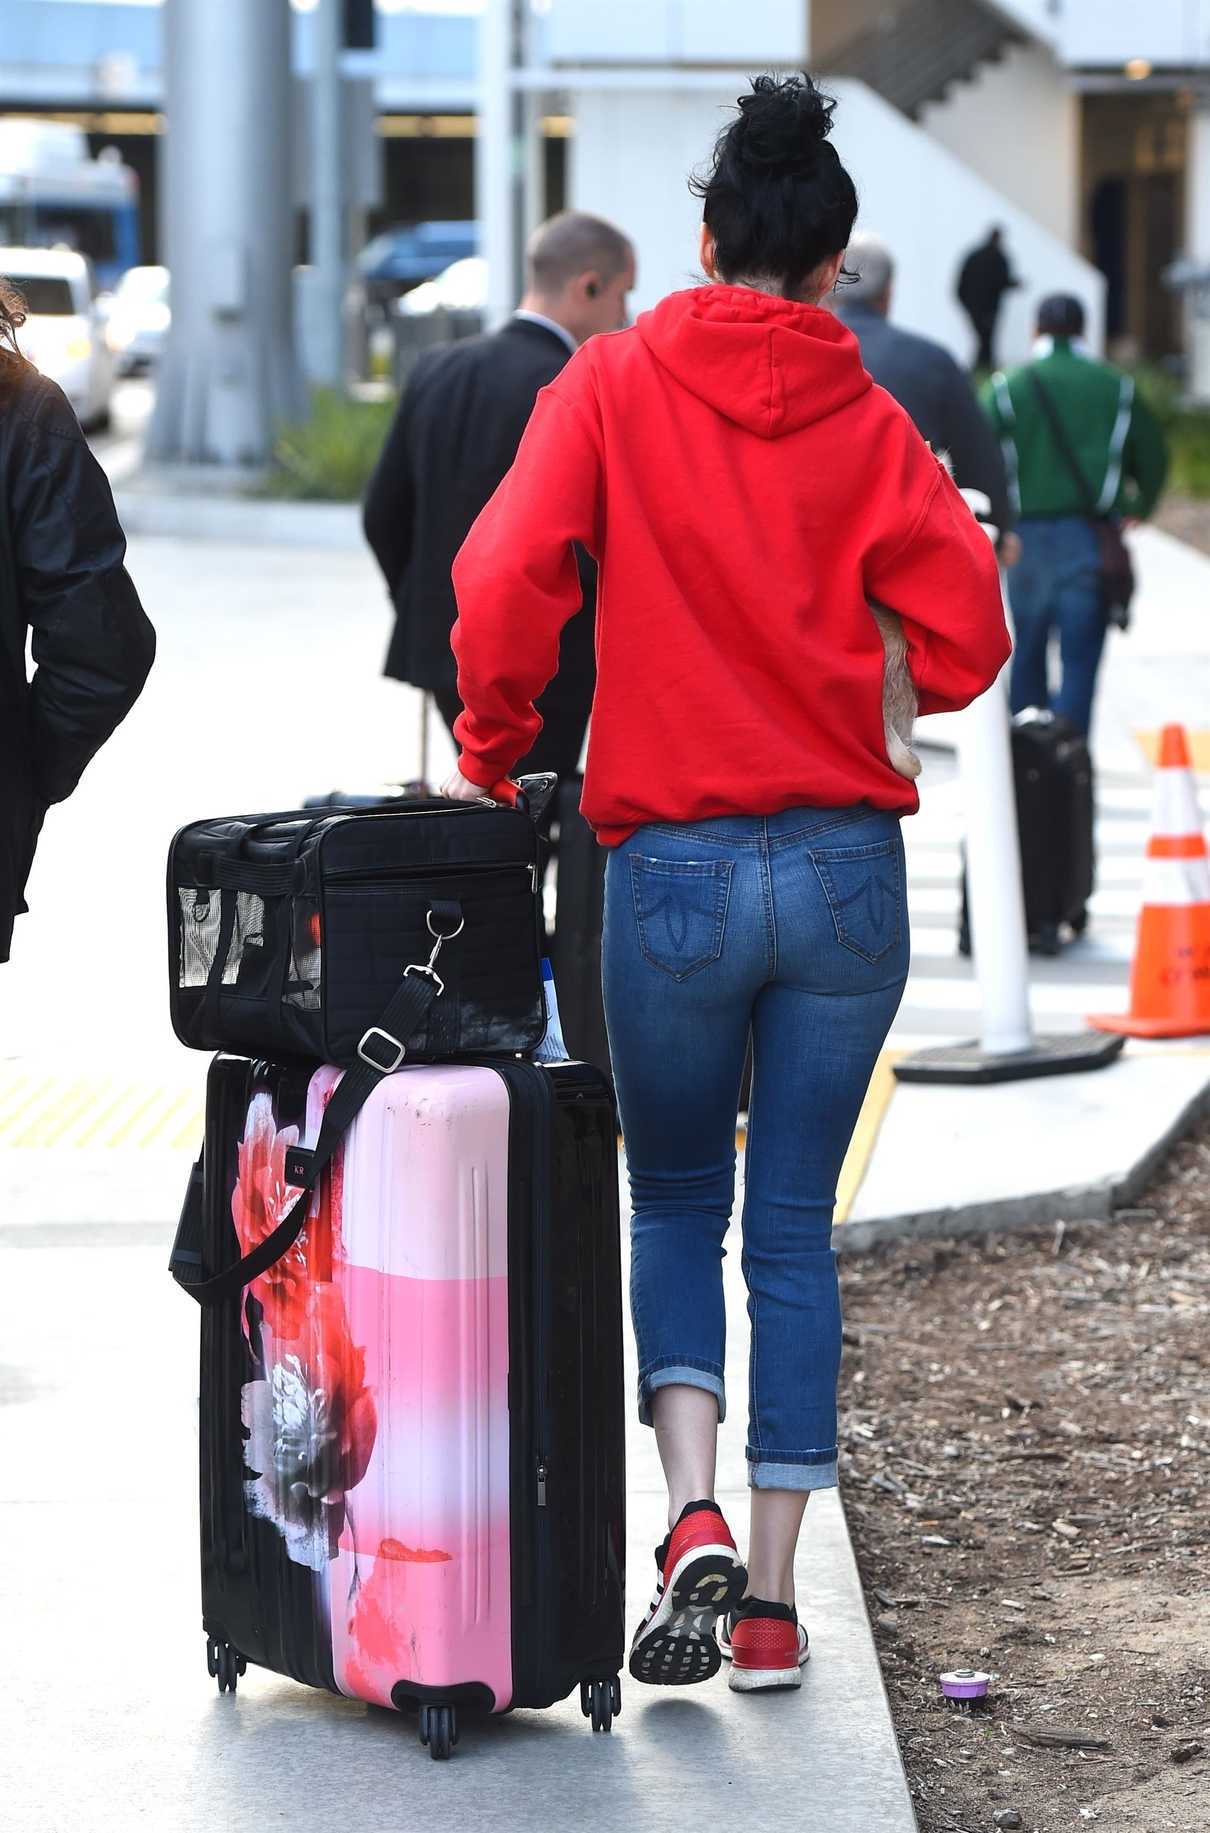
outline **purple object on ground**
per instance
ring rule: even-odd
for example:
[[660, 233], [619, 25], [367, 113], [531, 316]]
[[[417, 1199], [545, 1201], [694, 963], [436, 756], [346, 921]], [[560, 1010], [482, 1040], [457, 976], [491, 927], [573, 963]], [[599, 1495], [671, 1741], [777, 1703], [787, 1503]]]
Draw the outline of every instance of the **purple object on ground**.
[[944, 1672], [940, 1676], [940, 1684], [945, 1698], [957, 1702], [967, 1702], [980, 1701], [986, 1698], [990, 1680], [989, 1673], [968, 1669], [958, 1669]]

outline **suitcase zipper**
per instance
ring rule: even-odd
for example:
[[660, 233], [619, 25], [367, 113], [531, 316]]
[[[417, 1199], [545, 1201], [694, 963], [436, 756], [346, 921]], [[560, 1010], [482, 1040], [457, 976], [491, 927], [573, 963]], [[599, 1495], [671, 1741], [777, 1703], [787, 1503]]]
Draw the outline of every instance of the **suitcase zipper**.
[[547, 1505], [547, 1484], [548, 1468], [544, 1458], [540, 1458], [537, 1465], [537, 1506], [541, 1509], [545, 1509]]

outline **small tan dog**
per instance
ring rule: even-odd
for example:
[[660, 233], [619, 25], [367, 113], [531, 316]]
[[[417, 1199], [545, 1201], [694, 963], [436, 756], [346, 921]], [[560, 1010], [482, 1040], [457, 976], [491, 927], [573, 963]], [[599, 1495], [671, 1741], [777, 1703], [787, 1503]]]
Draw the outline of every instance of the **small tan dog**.
[[[922, 763], [912, 747], [913, 728], [918, 711], [918, 699], [907, 661], [907, 646], [899, 616], [893, 610], [874, 601], [867, 601], [882, 638], [885, 653], [883, 692], [884, 731], [889, 760], [896, 771], [908, 779], [920, 776]], [[988, 498], [980, 492], [967, 488], [960, 492], [994, 543], [999, 531], [989, 522], [990, 506]], [[938, 453], [938, 460], [952, 476], [947, 454]]]
[[867, 600], [884, 645], [883, 711], [885, 739], [889, 760], [896, 771], [908, 779], [915, 779], [922, 772], [921, 760], [912, 748], [913, 728], [918, 709], [917, 695], [907, 662], [907, 645], [899, 616], [888, 608]]

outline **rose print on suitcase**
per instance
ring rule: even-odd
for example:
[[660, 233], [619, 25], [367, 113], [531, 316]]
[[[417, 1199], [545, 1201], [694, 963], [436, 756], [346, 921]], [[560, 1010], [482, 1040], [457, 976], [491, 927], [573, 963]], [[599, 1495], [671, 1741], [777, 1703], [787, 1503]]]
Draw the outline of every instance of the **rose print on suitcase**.
[[[372, 1095], [320, 1185], [305, 1228], [291, 1252], [247, 1289], [241, 1320], [256, 1370], [242, 1391], [246, 1508], [278, 1529], [290, 1559], [315, 1573], [315, 1599], [340, 1691], [389, 1707], [433, 1689], [472, 1688], [497, 1711], [511, 1699], [507, 1250], [509, 1094], [492, 1070], [425, 1068], [389, 1077]], [[285, 1155], [300, 1129], [277, 1126], [270, 1094], [258, 1090], [248, 1107], [230, 1211], [244, 1252], [274, 1229], [296, 1194], [285, 1180]], [[310, 1080], [305, 1135], [312, 1140], [341, 1072], [324, 1067]]]
[[[258, 1311], [261, 1374], [244, 1386], [241, 1411], [247, 1438], [245, 1461], [251, 1474], [244, 1484], [249, 1510], [276, 1525], [293, 1560], [320, 1572], [334, 1556], [346, 1514], [348, 1495], [364, 1477], [376, 1433], [375, 1407], [366, 1383], [364, 1352], [353, 1342], [338, 1274], [340, 1263], [341, 1170], [338, 1160], [322, 1178], [305, 1229], [287, 1255], [253, 1282], [246, 1294], [241, 1318], [247, 1331]], [[269, 1093], [253, 1096], [239, 1150], [231, 1210], [242, 1250], [247, 1252], [276, 1227], [298, 1192], [284, 1180], [285, 1152], [299, 1140], [296, 1126], [277, 1130]]]

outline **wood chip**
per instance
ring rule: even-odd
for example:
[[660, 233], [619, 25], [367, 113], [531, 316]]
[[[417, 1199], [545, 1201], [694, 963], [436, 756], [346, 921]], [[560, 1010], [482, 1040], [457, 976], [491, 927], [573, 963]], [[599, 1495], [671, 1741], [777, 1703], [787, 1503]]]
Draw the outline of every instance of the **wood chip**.
[[1110, 1742], [1096, 1733], [1076, 1728], [1037, 1725], [1033, 1726], [1013, 1726], [1013, 1736], [1037, 1748], [1088, 1750], [1107, 1752], [1113, 1750]]

